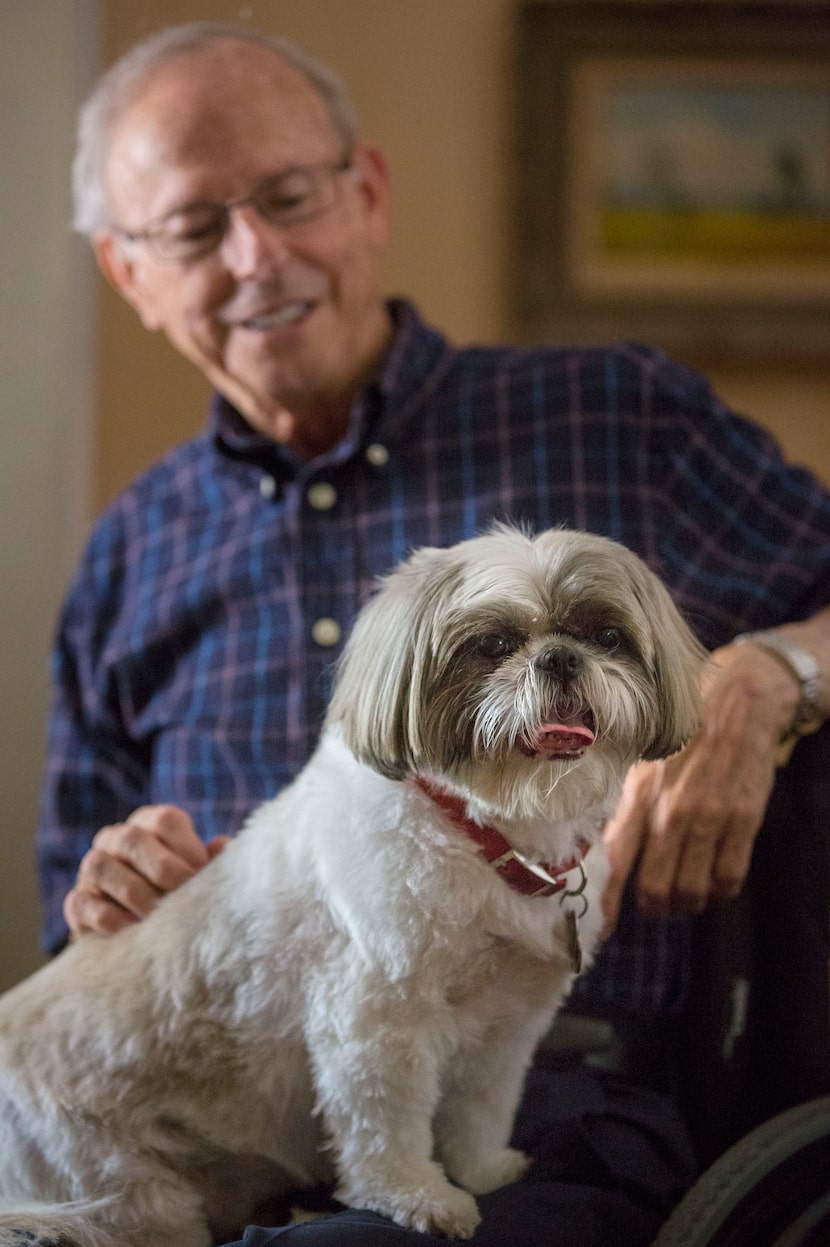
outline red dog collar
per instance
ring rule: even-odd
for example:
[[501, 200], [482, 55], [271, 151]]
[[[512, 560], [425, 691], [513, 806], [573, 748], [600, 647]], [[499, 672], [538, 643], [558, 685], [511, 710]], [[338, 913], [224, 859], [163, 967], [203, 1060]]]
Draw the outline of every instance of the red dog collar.
[[464, 800], [443, 791], [426, 778], [418, 776], [416, 782], [423, 792], [440, 807], [458, 829], [462, 831], [478, 845], [485, 859], [513, 890], [530, 897], [546, 897], [564, 891], [568, 884], [567, 874], [579, 867], [590, 846], [585, 840], [578, 843], [578, 852], [568, 862], [558, 865], [531, 863], [514, 849], [504, 835], [494, 827], [477, 823], [468, 817]]

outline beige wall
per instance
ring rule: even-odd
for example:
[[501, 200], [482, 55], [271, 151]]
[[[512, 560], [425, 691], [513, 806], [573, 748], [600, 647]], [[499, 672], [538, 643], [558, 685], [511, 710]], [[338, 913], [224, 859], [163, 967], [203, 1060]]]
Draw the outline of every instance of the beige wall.
[[[516, 0], [266, 0], [241, 6], [219, 0], [146, 0], [141, 4], [107, 0], [105, 42], [107, 60], [159, 25], [202, 18], [246, 18], [256, 27], [293, 36], [338, 69], [352, 87], [367, 136], [383, 145], [391, 165], [395, 198], [395, 223], [387, 268], [389, 290], [413, 296], [432, 320], [458, 341], [509, 339], [511, 330], [507, 305], [510, 235], [507, 207], [510, 187], [512, 102], [512, 13]], [[97, 501], [102, 502], [165, 447], [200, 428], [206, 392], [203, 382], [162, 342], [147, 335], [111, 294], [103, 303], [97, 449]], [[830, 478], [830, 349], [826, 366], [809, 374], [765, 373], [762, 360], [740, 369], [710, 373], [721, 394], [740, 410], [770, 425], [793, 455]]]
[[0, 7], [0, 79], [5, 107], [0, 136], [0, 327], [0, 369], [4, 409], [0, 426], [0, 795], [2, 799], [0, 887], [0, 991], [37, 965], [39, 908], [34, 866], [34, 832], [46, 710], [48, 654], [54, 616], [87, 522], [90, 488], [87, 435], [91, 274], [85, 250], [74, 242], [67, 226], [70, 210], [67, 165], [72, 144], [73, 116], [88, 74], [88, 50], [95, 47], [94, 4], [86, 0], [5, 0]]

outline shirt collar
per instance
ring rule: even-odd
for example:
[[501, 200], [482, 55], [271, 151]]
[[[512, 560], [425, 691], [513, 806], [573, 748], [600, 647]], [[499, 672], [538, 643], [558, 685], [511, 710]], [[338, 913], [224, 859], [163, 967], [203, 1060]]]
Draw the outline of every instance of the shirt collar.
[[[420, 395], [447, 347], [441, 334], [425, 325], [412, 303], [397, 299], [388, 301], [388, 307], [393, 326], [393, 337], [386, 351], [379, 361], [374, 376], [352, 404], [347, 432], [338, 444], [314, 462], [336, 463], [350, 458], [373, 436], [377, 436], [379, 425], [405, 412]], [[302, 465], [288, 447], [276, 443], [254, 429], [222, 394], [214, 392], [209, 408], [208, 430], [219, 450], [233, 458], [280, 460], [292, 473]]]

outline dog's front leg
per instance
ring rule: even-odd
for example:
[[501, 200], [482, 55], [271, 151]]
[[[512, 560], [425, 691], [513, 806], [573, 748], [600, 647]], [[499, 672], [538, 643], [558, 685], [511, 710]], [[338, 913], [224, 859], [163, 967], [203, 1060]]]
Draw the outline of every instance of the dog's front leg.
[[390, 1018], [395, 1008], [360, 1009], [360, 1017], [343, 1018], [343, 999], [333, 1003], [325, 1024], [308, 1036], [318, 1101], [336, 1157], [340, 1181], [336, 1197], [351, 1206], [372, 1209], [406, 1227], [458, 1239], [470, 1237], [480, 1218], [474, 1198], [450, 1183], [440, 1165], [433, 1161], [432, 1119], [438, 1100], [445, 1031], [438, 1019], [417, 1018], [411, 1003], [397, 1025]]
[[434, 1127], [437, 1151], [449, 1176], [474, 1194], [483, 1194], [521, 1178], [530, 1161], [525, 1154], [508, 1146], [526, 1072], [538, 1040], [546, 1025], [547, 1017], [537, 1016], [502, 1022], [489, 1028], [483, 1040], [464, 1046], [456, 1053], [442, 1099], [435, 1116]]

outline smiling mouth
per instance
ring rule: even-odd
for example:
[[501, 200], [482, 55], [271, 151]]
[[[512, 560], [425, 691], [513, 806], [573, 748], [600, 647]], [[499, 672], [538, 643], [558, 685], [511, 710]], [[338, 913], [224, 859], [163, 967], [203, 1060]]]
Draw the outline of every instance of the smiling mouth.
[[305, 301], [299, 301], [286, 304], [277, 309], [264, 311], [243, 319], [237, 319], [234, 323], [235, 327], [253, 331], [265, 331], [290, 325], [305, 317], [313, 307], [312, 303]]

